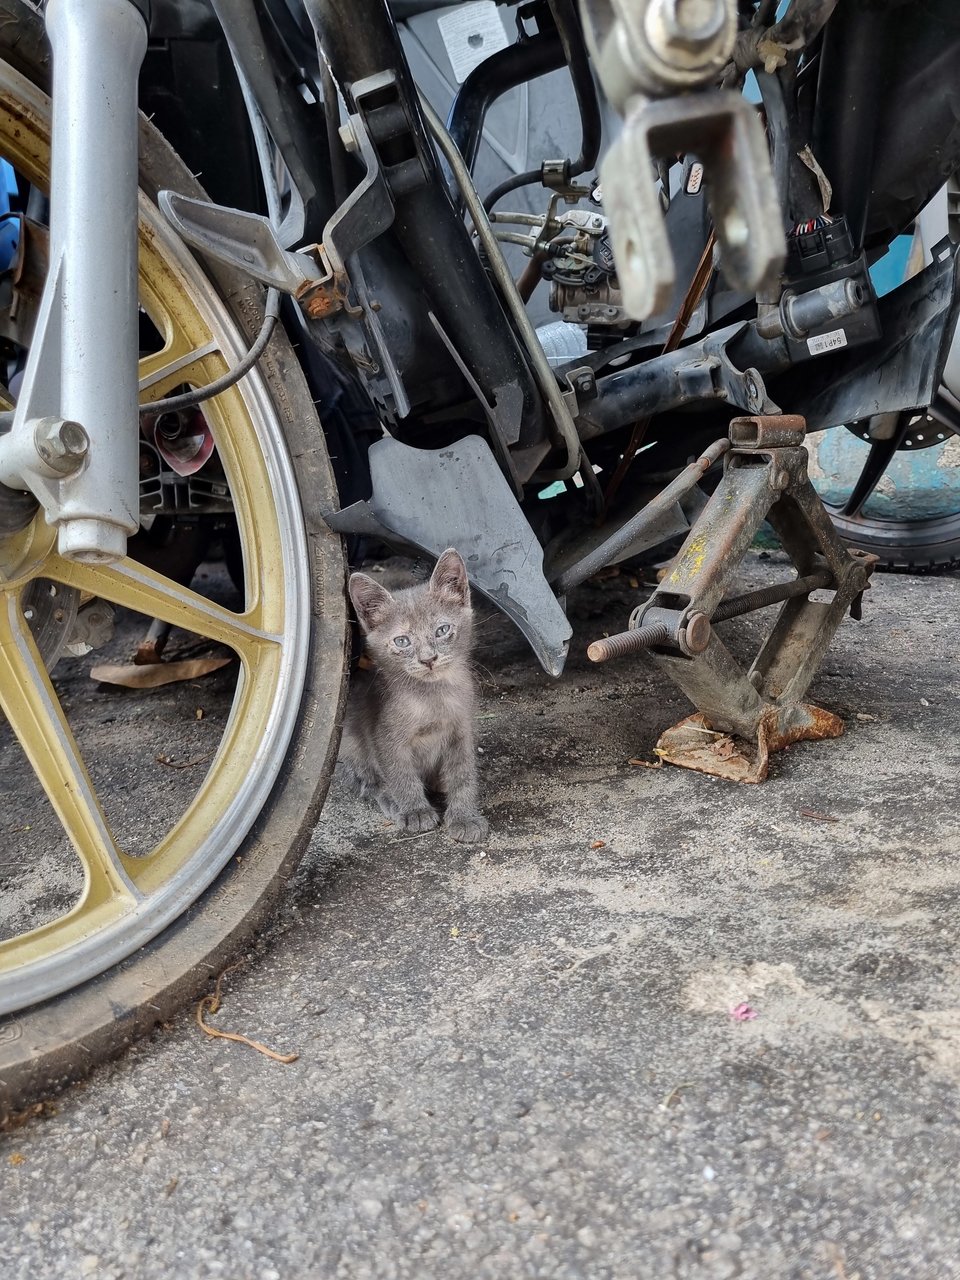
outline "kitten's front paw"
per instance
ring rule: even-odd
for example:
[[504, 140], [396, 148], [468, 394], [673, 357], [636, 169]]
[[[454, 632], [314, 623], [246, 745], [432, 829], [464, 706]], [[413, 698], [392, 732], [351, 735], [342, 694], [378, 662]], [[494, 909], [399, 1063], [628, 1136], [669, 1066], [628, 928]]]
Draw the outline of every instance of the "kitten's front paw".
[[439, 814], [431, 807], [400, 814], [397, 819], [397, 823], [402, 829], [414, 833], [426, 832], [436, 827], [439, 822]]
[[453, 815], [448, 815], [445, 820], [445, 825], [452, 838], [459, 842], [472, 843], [484, 840], [489, 833], [489, 825], [487, 819], [480, 813]]
[[341, 764], [340, 769], [340, 774], [345, 790], [350, 794], [357, 797], [363, 797], [368, 789], [364, 780], [356, 770], [350, 764]]

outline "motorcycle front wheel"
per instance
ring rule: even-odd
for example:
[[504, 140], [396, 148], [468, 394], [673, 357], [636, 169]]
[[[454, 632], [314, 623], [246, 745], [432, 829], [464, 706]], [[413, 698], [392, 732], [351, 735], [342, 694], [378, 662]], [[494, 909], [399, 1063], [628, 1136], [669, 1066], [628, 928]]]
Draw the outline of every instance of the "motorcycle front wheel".
[[[342, 549], [321, 518], [337, 506], [334, 480], [311, 396], [286, 336], [278, 332], [254, 372], [203, 407], [236, 516], [243, 576], [240, 600], [199, 592], [131, 558], [111, 567], [72, 564], [57, 556], [55, 533], [38, 512], [27, 527], [0, 533], [0, 753], [6, 846], [0, 872], [0, 937], [0, 1117], [76, 1078], [169, 1016], [223, 968], [263, 920], [304, 850], [327, 789], [335, 758], [345, 685], [346, 616]], [[261, 324], [262, 292], [236, 272], [202, 269], [168, 228], [154, 204], [159, 189], [202, 195], [193, 178], [150, 123], [140, 118], [139, 301], [160, 340], [139, 367], [142, 396], [156, 400], [184, 384], [202, 386], [237, 364]], [[106, 602], [122, 616], [169, 622], [184, 636], [225, 656], [221, 715], [206, 717], [205, 753], [176, 773], [166, 745], [183, 729], [179, 710], [149, 714], [140, 691], [100, 717], [107, 729], [76, 720], [75, 696], [65, 697], [59, 670], [51, 674], [36, 618], [42, 603], [53, 620], [93, 601]], [[0, 0], [0, 154], [31, 187], [46, 190], [49, 167], [49, 51], [39, 13], [22, 0]]]

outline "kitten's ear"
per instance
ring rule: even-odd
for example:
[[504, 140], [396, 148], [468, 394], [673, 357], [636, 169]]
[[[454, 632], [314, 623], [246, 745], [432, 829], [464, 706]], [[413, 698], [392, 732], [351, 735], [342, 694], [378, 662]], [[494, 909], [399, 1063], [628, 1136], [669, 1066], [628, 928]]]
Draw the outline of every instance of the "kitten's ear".
[[387, 590], [371, 578], [363, 573], [352, 573], [349, 579], [348, 590], [363, 630], [367, 632], [377, 626], [393, 603], [393, 597]]
[[459, 553], [454, 548], [449, 548], [440, 556], [430, 581], [431, 590], [437, 596], [465, 607], [469, 606], [470, 600], [469, 584], [465, 564]]

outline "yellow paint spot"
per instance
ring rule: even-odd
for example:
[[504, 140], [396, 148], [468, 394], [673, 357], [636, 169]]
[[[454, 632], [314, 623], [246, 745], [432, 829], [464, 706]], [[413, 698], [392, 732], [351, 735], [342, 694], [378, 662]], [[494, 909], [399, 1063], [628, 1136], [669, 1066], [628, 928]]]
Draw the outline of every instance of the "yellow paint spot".
[[684, 552], [682, 557], [671, 572], [667, 580], [674, 583], [680, 583], [688, 580], [701, 570], [706, 556], [706, 542], [704, 537], [698, 537], [691, 542]]

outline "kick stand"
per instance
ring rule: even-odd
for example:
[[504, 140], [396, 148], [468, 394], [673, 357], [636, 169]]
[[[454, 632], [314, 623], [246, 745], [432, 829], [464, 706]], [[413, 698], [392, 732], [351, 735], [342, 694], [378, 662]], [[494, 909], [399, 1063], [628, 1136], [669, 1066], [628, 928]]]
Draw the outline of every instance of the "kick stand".
[[[654, 594], [631, 616], [629, 632], [593, 643], [587, 652], [595, 662], [645, 648], [699, 710], [662, 734], [655, 750], [662, 760], [717, 776], [745, 782], [759, 782], [766, 778], [769, 754], [799, 740], [838, 737], [844, 724], [838, 716], [802, 701], [833, 635], [847, 611], [859, 619], [862, 596], [877, 558], [843, 545], [808, 477], [804, 418], [797, 416], [764, 416], [733, 419], [722, 479]], [[769, 521], [798, 571], [796, 579], [732, 598], [726, 594], [764, 518]], [[713, 629], [713, 623], [782, 601], [776, 624], [748, 670], [744, 671]], [[809, 599], [812, 591], [832, 592], [832, 599], [823, 603]]]

